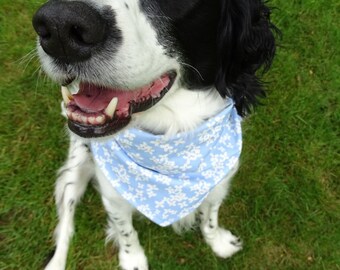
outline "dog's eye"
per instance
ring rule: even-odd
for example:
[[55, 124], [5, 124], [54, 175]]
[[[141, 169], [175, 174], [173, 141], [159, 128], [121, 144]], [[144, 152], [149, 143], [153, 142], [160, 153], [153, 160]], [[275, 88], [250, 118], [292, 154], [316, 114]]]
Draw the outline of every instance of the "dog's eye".
[[200, 1], [198, 0], [171, 0], [173, 1], [165, 0], [158, 0], [159, 5], [164, 14], [168, 17], [174, 20], [178, 20], [182, 18], [194, 8]]

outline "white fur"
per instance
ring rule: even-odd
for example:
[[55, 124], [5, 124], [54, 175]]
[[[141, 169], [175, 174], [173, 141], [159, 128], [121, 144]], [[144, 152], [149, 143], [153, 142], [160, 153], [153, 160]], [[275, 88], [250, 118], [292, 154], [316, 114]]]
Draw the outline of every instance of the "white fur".
[[225, 106], [225, 102], [218, 93], [216, 89], [212, 89], [203, 91], [194, 91], [178, 87], [178, 84], [175, 84], [167, 95], [158, 103], [150, 109], [144, 112], [134, 115], [134, 125], [158, 134], [161, 133], [168, 135], [173, 135], [179, 132], [186, 132], [192, 130], [205, 120], [218, 113]]
[[[188, 90], [180, 86], [181, 72], [179, 60], [166, 55], [165, 50], [158, 41], [156, 33], [146, 16], [139, 8], [139, 0], [127, 0], [123, 1], [109, 0], [96, 1], [97, 6], [110, 5], [117, 15], [117, 25], [121, 29], [123, 37], [123, 44], [117, 54], [103, 63], [98, 63], [95, 58], [88, 64], [98, 71], [98, 75], [90, 78], [94, 83], [98, 82], [124, 88], [131, 89], [144, 85], [170, 70], [176, 70], [177, 78], [169, 93], [158, 103], [147, 111], [135, 114], [130, 124], [157, 133], [162, 133], [169, 135], [192, 130], [206, 119], [214, 115], [222, 109], [225, 103], [214, 88], [203, 91]], [[104, 206], [108, 214], [107, 241], [113, 240], [119, 248], [119, 257], [121, 269], [132, 270], [144, 270], [148, 269], [147, 259], [139, 242], [137, 233], [132, 224], [132, 216], [135, 209], [116, 192], [100, 170], [94, 164], [90, 153], [84, 140], [72, 134], [68, 158], [65, 164], [60, 170], [55, 193], [59, 219], [59, 223], [56, 230], [56, 251], [46, 270], [60, 270], [65, 269], [69, 241], [73, 233], [73, 222], [75, 206], [83, 194], [90, 179], [95, 176]], [[200, 227], [205, 240], [212, 249], [216, 255], [224, 258], [229, 257], [241, 249], [241, 242], [228, 231], [219, 227], [218, 222], [218, 210], [227, 192], [230, 180], [237, 170], [237, 165], [214, 190], [208, 196], [197, 211], [173, 225], [174, 230], [179, 232], [192, 227], [198, 213], [201, 221]], [[44, 69], [53, 79], [62, 79], [66, 76], [53, 64], [52, 60], [38, 45], [38, 49]], [[80, 79], [89, 79], [85, 73]], [[73, 92], [78, 89], [75, 83]], [[125, 5], [129, 6], [128, 10]]]

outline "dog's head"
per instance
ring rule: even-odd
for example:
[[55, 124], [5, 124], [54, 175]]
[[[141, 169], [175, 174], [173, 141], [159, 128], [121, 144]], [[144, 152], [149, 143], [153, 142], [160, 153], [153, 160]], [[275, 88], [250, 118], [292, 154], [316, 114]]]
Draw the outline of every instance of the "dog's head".
[[134, 114], [146, 111], [168, 96], [176, 93], [176, 89], [183, 88], [193, 91], [201, 91], [215, 87], [222, 97], [233, 98], [240, 115], [246, 114], [252, 106], [257, 103], [257, 97], [264, 95], [260, 82], [255, 73], [259, 68], [268, 69], [275, 53], [275, 43], [273, 32], [276, 28], [270, 23], [270, 9], [260, 0], [131, 0], [81, 0], [77, 1], [51, 0], [38, 10], [33, 19], [33, 25], [39, 36], [38, 52], [44, 69], [49, 76], [63, 85], [63, 95], [71, 130], [82, 137], [93, 137], [104, 136], [114, 133], [127, 125]]

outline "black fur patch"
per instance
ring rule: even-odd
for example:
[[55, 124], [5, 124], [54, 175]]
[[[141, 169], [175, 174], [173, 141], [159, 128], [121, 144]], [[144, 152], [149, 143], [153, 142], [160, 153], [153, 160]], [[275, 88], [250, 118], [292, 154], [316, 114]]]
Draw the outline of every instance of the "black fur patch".
[[[263, 0], [222, 0], [216, 1], [204, 0], [182, 1], [178, 0], [170, 1], [162, 0], [157, 2], [157, 8], [154, 0], [144, 0], [140, 2], [144, 8], [145, 12], [161, 12], [161, 14], [153, 14], [156, 19], [152, 20], [161, 42], [169, 51], [169, 55], [177, 54], [182, 60], [185, 73], [182, 83], [190, 89], [202, 90], [215, 85], [218, 91], [222, 97], [229, 97], [234, 99], [239, 114], [243, 116], [250, 112], [252, 107], [258, 104], [258, 99], [265, 97], [264, 87], [259, 77], [268, 70], [272, 62], [276, 50], [275, 33], [279, 33], [278, 29], [270, 22], [270, 9]], [[159, 31], [164, 28], [168, 31]], [[257, 71], [262, 70], [261, 74]]]

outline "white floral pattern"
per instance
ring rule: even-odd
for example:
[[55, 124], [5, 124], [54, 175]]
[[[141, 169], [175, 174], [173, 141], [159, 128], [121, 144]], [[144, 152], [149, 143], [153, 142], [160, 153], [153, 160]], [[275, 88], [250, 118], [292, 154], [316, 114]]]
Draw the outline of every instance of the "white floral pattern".
[[103, 142], [93, 142], [91, 146], [95, 161], [116, 190], [142, 213], [154, 222], [162, 226], [168, 226], [189, 214], [197, 208], [209, 193], [235, 165], [240, 155], [242, 146], [241, 118], [239, 117], [233, 104], [228, 104], [223, 111], [206, 121], [191, 133], [180, 133], [170, 138], [160, 135], [154, 135], [141, 130], [132, 128], [121, 132], [113, 139]]

